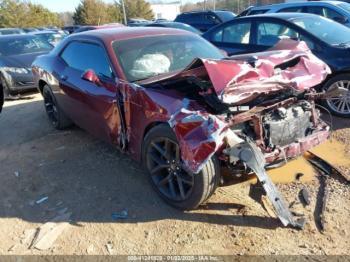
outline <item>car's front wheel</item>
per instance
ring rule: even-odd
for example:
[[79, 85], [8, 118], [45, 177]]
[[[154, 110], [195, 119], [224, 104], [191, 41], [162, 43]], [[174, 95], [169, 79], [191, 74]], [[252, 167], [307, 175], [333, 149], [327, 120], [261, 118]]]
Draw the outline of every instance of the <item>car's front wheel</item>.
[[4, 76], [2, 75], [0, 75], [0, 83], [2, 87], [3, 97], [5, 99], [9, 98], [11, 94], [11, 92], [7, 82]]
[[143, 163], [149, 174], [152, 185], [164, 200], [171, 205], [181, 209], [189, 210], [196, 208], [210, 197], [218, 186], [220, 171], [218, 160], [214, 155], [205, 165], [200, 173], [195, 174], [185, 171], [182, 167], [181, 162], [180, 149], [174, 131], [166, 124], [162, 124], [149, 131], [144, 140], [142, 153]]
[[44, 100], [45, 109], [49, 119], [52, 124], [56, 129], [61, 130], [66, 128], [72, 125], [72, 123], [70, 120], [64, 113], [60, 108], [57, 103], [53, 93], [51, 89], [48, 85], [45, 85], [42, 93]]
[[336, 76], [332, 78], [325, 84], [324, 89], [325, 91], [330, 90], [337, 87], [344, 88], [348, 90], [347, 95], [346, 95], [339, 97], [335, 97], [328, 99], [324, 102], [325, 106], [330, 110], [332, 114], [342, 117], [346, 117], [349, 118], [350, 116], [350, 74], [342, 74]]

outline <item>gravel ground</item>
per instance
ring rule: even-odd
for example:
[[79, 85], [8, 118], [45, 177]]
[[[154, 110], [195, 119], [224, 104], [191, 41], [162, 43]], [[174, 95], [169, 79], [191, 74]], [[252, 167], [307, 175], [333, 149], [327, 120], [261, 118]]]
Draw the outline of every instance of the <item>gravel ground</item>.
[[[205, 254], [219, 255], [236, 254], [322, 254], [333, 255], [338, 254], [349, 255], [350, 233], [349, 219], [350, 213], [350, 187], [339, 180], [330, 177], [325, 183], [329, 196], [327, 200], [325, 216], [326, 226], [324, 232], [320, 232], [315, 221], [318, 216], [320, 193], [324, 188], [321, 177], [307, 175], [299, 181], [294, 181], [295, 174], [302, 169], [314, 173], [311, 167], [301, 159], [281, 169], [271, 171], [279, 175], [272, 175], [275, 181], [285, 181], [277, 186], [292, 205], [293, 212], [304, 214], [308, 222], [303, 230], [283, 228], [278, 220], [266, 212], [260, 202], [260, 188], [251, 181], [223, 188], [219, 188], [207, 204], [197, 210], [189, 212], [181, 212], [166, 205], [152, 189], [145, 174], [138, 164], [134, 162], [111, 146], [97, 140], [78, 128], [74, 128], [61, 132], [54, 130], [49, 124], [39, 95], [33, 95], [32, 99], [23, 101], [7, 102], [0, 119], [0, 254], [180, 254], [184, 255]], [[349, 174], [350, 166], [350, 121], [335, 118], [334, 122], [335, 130], [332, 141], [315, 150], [324, 153], [324, 158], [336, 165]], [[53, 227], [61, 225], [63, 229], [56, 231], [58, 238], [46, 251], [34, 247], [31, 241], [37, 229], [57, 216], [62, 216], [57, 223], [46, 224]], [[305, 207], [298, 198], [299, 191], [304, 187], [309, 191], [311, 203]], [[112, 213], [123, 214], [123, 210], [128, 212], [126, 219], [112, 219]], [[35, 202], [44, 198], [42, 203]]]

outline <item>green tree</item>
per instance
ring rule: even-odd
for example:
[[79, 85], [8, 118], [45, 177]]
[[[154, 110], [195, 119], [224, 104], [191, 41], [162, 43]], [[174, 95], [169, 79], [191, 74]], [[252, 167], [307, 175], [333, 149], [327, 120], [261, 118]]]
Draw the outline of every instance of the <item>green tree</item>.
[[[141, 18], [148, 19], [150, 20], [154, 18], [154, 15], [150, 4], [144, 0], [124, 0], [126, 12], [127, 19], [134, 18]], [[115, 3], [120, 11], [121, 15], [122, 18], [122, 14], [121, 9], [122, 11], [121, 1], [117, 2]]]
[[98, 25], [115, 22], [120, 22], [120, 13], [118, 9], [117, 11], [117, 6], [113, 4], [108, 4], [100, 0], [81, 0], [80, 4], [77, 7], [73, 16], [75, 24], [88, 25]]
[[60, 26], [61, 22], [59, 18], [57, 13], [54, 13], [45, 8], [41, 5], [32, 3], [27, 1], [15, 0], [0, 0], [0, 27], [26, 27], [49, 26]]

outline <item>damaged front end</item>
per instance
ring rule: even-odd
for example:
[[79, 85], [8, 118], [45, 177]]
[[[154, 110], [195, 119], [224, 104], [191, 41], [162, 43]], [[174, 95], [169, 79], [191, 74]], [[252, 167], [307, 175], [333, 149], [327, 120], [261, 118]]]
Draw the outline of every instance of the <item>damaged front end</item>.
[[263, 53], [257, 54], [232, 57], [225, 60], [211, 60], [199, 59], [193, 62], [190, 67], [176, 75], [165, 79], [149, 80], [142, 85], [154, 88], [175, 90], [183, 94], [185, 98], [176, 112], [171, 115], [169, 122], [177, 137], [181, 150], [181, 155], [184, 167], [188, 172], [196, 173], [200, 172], [204, 164], [215, 154], [219, 157], [223, 166], [227, 167], [233, 172], [249, 173], [254, 172], [263, 186], [281, 221], [285, 226], [290, 225], [297, 227], [302, 227], [304, 222], [295, 220], [288, 209], [282, 197], [266, 173], [265, 169], [299, 156], [310, 149], [326, 140], [329, 135], [329, 127], [320, 118], [320, 114], [316, 107], [315, 100], [319, 98], [324, 94], [317, 94], [313, 88], [323, 82], [330, 72], [329, 67], [312, 54], [305, 44], [283, 39], [275, 48]]

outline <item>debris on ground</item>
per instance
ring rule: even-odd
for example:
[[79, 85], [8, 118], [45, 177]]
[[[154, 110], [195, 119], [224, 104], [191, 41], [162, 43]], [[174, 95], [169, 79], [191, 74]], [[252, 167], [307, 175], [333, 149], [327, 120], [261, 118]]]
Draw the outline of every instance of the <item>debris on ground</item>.
[[120, 212], [116, 213], [112, 213], [112, 215], [111, 215], [113, 220], [123, 219], [127, 219], [128, 217], [128, 211], [125, 209]]
[[323, 159], [309, 151], [308, 151], [306, 155], [305, 155], [307, 160], [318, 170], [325, 174], [323, 175], [333, 176], [338, 179], [343, 180], [345, 180], [349, 185], [350, 181], [350, 174], [347, 174], [343, 172], [338, 168]]
[[319, 227], [322, 233], [323, 232], [324, 232], [326, 228], [326, 224], [325, 213], [329, 195], [329, 190], [327, 186], [327, 177], [324, 177], [324, 186], [325, 184], [324, 191], [322, 201], [322, 205], [320, 214], [319, 215]]
[[310, 200], [310, 195], [308, 190], [304, 187], [300, 190], [299, 195], [300, 201], [306, 206], [310, 205], [311, 201]]
[[56, 217], [49, 222], [48, 222], [44, 224], [36, 230], [36, 233], [32, 242], [29, 248], [35, 248], [39, 250], [47, 250], [51, 248], [57, 239], [69, 225], [68, 221], [71, 215], [71, 213], [67, 213]]
[[297, 181], [301, 181], [299, 180], [305, 175], [302, 173], [297, 173], [295, 177]]
[[109, 241], [106, 245], [106, 247], [108, 254], [113, 254], [113, 244]]
[[21, 174], [17, 171], [15, 171], [14, 174], [16, 177], [19, 177], [20, 175]]
[[49, 199], [48, 198], [46, 195], [45, 197], [44, 197], [40, 199], [35, 202], [36, 204], [40, 204]]
[[32, 229], [28, 229], [24, 230], [23, 235], [21, 237], [20, 243], [27, 248], [29, 248], [32, 244], [33, 239], [34, 239], [37, 232], [38, 231], [34, 228], [30, 228]]

